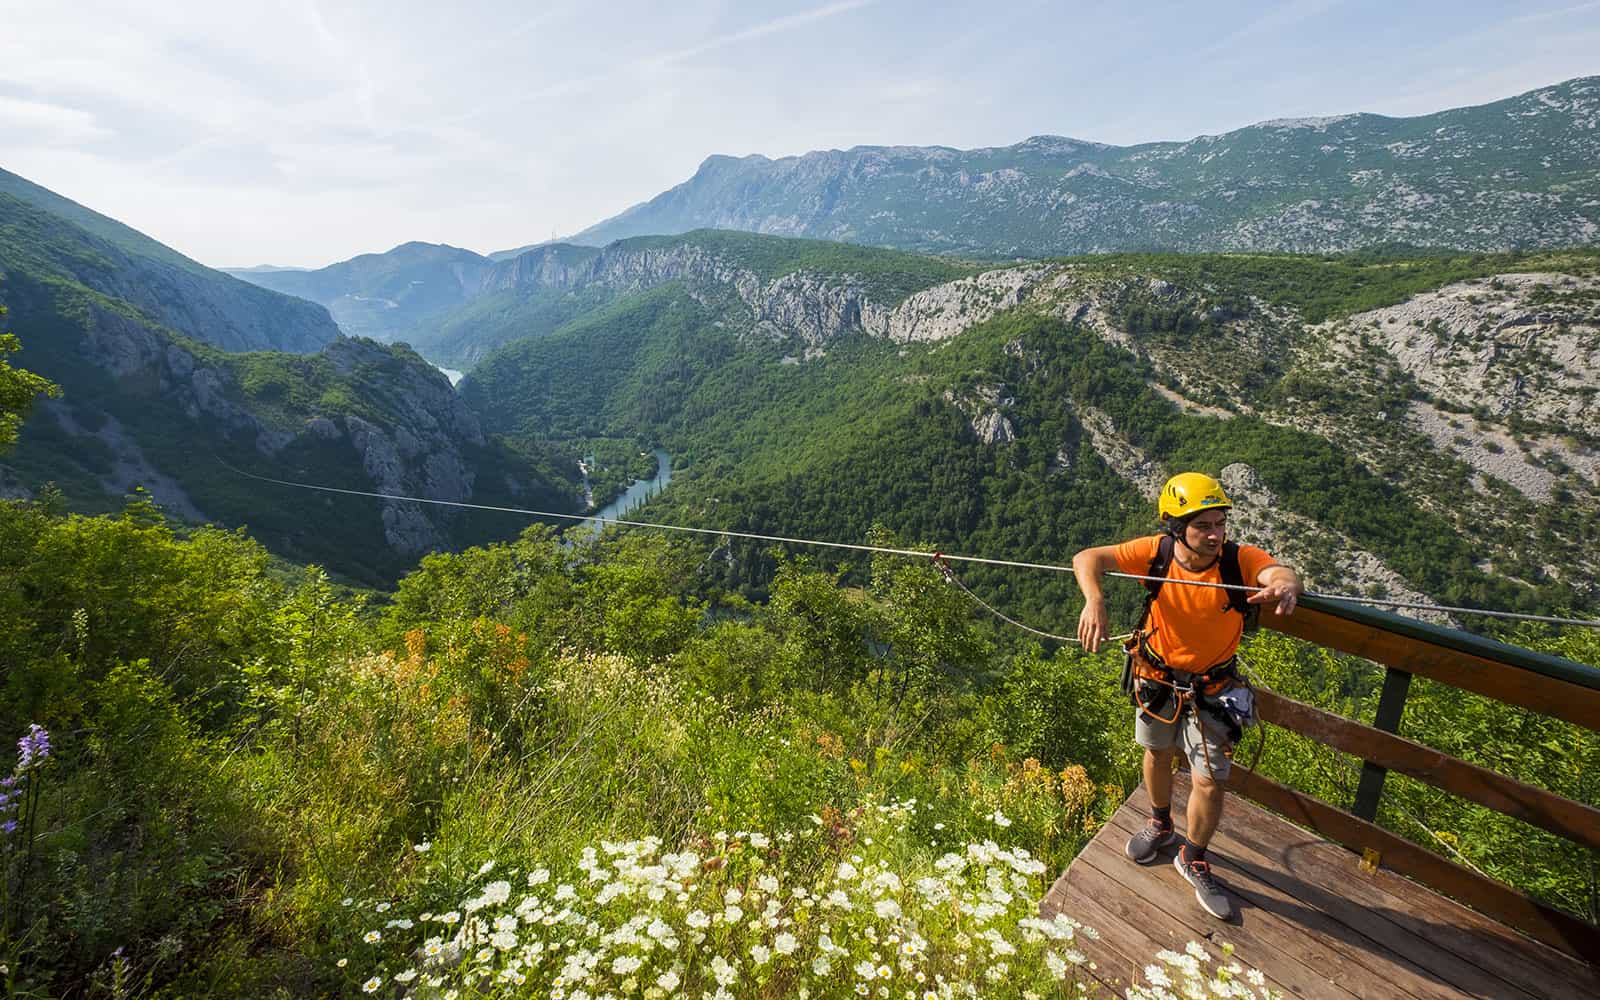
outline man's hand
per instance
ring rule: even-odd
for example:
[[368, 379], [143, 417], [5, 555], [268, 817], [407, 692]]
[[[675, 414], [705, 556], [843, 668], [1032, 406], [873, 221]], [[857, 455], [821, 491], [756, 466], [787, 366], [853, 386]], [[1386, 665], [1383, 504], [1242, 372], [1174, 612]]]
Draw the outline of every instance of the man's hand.
[[1101, 586], [1101, 577], [1118, 566], [1113, 545], [1083, 549], [1074, 556], [1073, 568], [1079, 587], [1085, 598], [1085, 606], [1080, 616], [1078, 628], [1078, 639], [1083, 649], [1090, 653], [1096, 653], [1108, 634], [1108, 616]]
[[1096, 653], [1108, 634], [1108, 617], [1105, 603], [1103, 599], [1087, 601], [1080, 616], [1077, 635], [1081, 645], [1088, 653]]
[[1264, 605], [1276, 602], [1276, 614], [1283, 616], [1291, 615], [1298, 603], [1298, 597], [1303, 591], [1303, 585], [1295, 571], [1285, 566], [1272, 566], [1262, 571], [1259, 581], [1263, 588], [1247, 598], [1247, 603]]

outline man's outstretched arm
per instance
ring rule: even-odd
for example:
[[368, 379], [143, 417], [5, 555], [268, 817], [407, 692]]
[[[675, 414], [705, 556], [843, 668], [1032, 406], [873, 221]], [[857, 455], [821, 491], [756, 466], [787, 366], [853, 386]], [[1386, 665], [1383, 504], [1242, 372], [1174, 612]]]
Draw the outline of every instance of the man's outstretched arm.
[[1103, 575], [1118, 568], [1114, 545], [1083, 549], [1073, 558], [1073, 568], [1079, 587], [1085, 598], [1085, 605], [1080, 617], [1077, 636], [1081, 645], [1089, 653], [1095, 653], [1108, 634], [1108, 614], [1101, 584]]
[[1276, 613], [1285, 616], [1292, 614], [1304, 589], [1303, 584], [1297, 572], [1288, 566], [1274, 565], [1265, 568], [1259, 573], [1257, 582], [1262, 588], [1247, 599], [1249, 603], [1260, 604], [1277, 603]]

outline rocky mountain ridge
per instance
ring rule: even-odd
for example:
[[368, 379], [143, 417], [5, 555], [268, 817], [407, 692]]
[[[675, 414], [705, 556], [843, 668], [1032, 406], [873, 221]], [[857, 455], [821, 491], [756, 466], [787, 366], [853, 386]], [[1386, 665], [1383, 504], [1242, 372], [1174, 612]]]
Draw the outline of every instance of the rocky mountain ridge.
[[1490, 251], [1589, 244], [1600, 238], [1600, 180], [1592, 166], [1600, 157], [1600, 77], [1584, 77], [1486, 105], [1400, 119], [1365, 114], [1269, 121], [1221, 135], [1121, 148], [1044, 135], [1009, 147], [963, 150], [940, 147], [859, 147], [784, 158], [712, 156], [689, 181], [572, 237], [572, 242], [599, 245], [631, 236], [716, 228], [845, 241], [937, 253], [1039, 257], [1120, 250], [1334, 252], [1387, 243]]

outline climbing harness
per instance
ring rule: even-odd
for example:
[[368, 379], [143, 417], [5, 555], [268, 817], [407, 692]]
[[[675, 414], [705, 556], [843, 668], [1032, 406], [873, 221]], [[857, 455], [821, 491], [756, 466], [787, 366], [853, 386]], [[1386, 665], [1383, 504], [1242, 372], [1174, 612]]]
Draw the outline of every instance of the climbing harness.
[[[1173, 669], [1149, 643], [1157, 629], [1150, 627], [1153, 609], [1170, 572], [1177, 539], [1171, 532], [1162, 534], [1145, 576], [1146, 597], [1140, 624], [1124, 646], [1123, 688], [1135, 706], [1155, 721], [1165, 724], [1178, 724], [1186, 711], [1194, 712], [1209, 773], [1213, 773], [1209, 744], [1205, 737], [1205, 716], [1217, 722], [1228, 737], [1224, 753], [1230, 759], [1245, 730], [1255, 723], [1254, 692], [1248, 679], [1239, 670], [1237, 652], [1223, 661], [1196, 672]], [[1249, 604], [1245, 595], [1252, 589], [1244, 584], [1237, 543], [1225, 542], [1216, 562], [1228, 596], [1223, 612], [1240, 614], [1247, 634], [1259, 628], [1259, 606]]]

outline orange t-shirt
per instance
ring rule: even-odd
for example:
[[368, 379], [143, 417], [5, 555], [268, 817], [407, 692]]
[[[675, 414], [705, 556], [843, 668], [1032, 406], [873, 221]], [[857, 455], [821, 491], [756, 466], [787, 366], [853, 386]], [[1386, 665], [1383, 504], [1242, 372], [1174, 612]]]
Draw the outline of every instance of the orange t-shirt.
[[[1243, 617], [1228, 608], [1228, 591], [1219, 588], [1178, 585], [1171, 581], [1189, 580], [1222, 583], [1220, 558], [1201, 573], [1189, 572], [1174, 557], [1168, 568], [1167, 579], [1150, 611], [1150, 645], [1171, 668], [1195, 673], [1228, 660], [1234, 653], [1243, 635]], [[1157, 553], [1161, 535], [1152, 535], [1115, 545], [1114, 554], [1121, 572], [1148, 576], [1150, 563]], [[1258, 586], [1260, 571], [1278, 563], [1265, 550], [1255, 546], [1239, 545], [1239, 562], [1244, 584]]]

